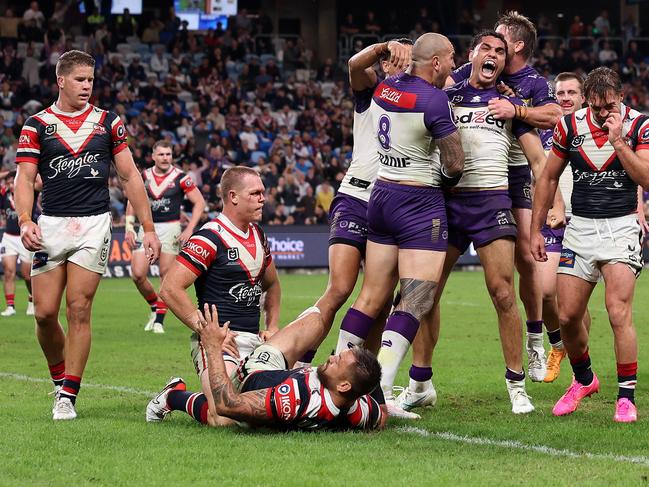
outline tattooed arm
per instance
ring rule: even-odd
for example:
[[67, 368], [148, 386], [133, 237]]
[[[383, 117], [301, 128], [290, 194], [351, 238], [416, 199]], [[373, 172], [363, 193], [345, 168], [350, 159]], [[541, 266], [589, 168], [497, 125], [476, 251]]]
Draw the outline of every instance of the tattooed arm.
[[216, 306], [212, 305], [211, 311], [205, 304], [204, 312], [206, 324], [199, 330], [201, 341], [207, 352], [210, 387], [215, 402], [216, 412], [220, 415], [239, 421], [243, 421], [253, 424], [269, 424], [273, 422], [272, 418], [267, 413], [265, 401], [267, 389], [241, 393], [236, 391], [226, 371], [225, 364], [222, 357], [223, 352], [222, 345], [228, 331], [228, 325], [219, 326]]
[[462, 174], [464, 167], [464, 163], [465, 157], [460, 136], [459, 131], [455, 131], [445, 137], [438, 139], [435, 142], [440, 151], [440, 157], [443, 173], [449, 177], [454, 177]]

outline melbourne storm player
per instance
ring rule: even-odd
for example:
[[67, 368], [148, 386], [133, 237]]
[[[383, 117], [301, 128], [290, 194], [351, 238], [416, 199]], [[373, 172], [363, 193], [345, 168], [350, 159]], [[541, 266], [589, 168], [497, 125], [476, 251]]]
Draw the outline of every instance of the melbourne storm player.
[[[508, 155], [514, 140], [518, 141], [535, 174], [540, 175], [546, 159], [537, 131], [521, 121], [498, 120], [489, 114], [488, 105], [491, 100], [501, 98], [496, 88], [496, 80], [504, 68], [506, 60], [507, 44], [503, 36], [494, 31], [485, 31], [475, 36], [472, 45], [472, 69], [470, 78], [447, 90], [461, 137], [465, 156], [464, 174], [458, 184], [447, 192], [446, 199], [449, 230], [449, 245], [440, 282], [436, 295], [432, 326], [423, 326], [413, 345], [413, 365], [430, 368], [432, 351], [439, 334], [439, 305], [444, 286], [457, 260], [473, 242], [483, 267], [486, 284], [497, 314], [502, 348], [506, 366], [505, 377], [513, 412], [518, 415], [535, 410], [525, 391], [525, 376], [522, 365], [521, 348], [522, 336], [514, 286], [514, 244], [517, 233], [511, 210], [512, 204], [508, 190]], [[412, 383], [399, 398], [398, 404], [407, 410], [417, 406], [417, 390], [411, 390]], [[511, 98], [507, 101], [522, 107], [522, 100]]]
[[[53, 105], [28, 119], [22, 129], [17, 155], [18, 168], [15, 199], [23, 245], [35, 253], [32, 268], [32, 283], [37, 326], [36, 333], [58, 392], [52, 415], [55, 420], [76, 418], [75, 402], [90, 349], [91, 338], [90, 319], [93, 298], [106, 267], [111, 239], [111, 218], [109, 207], [108, 177], [112, 161], [145, 230], [144, 244], [148, 258], [157, 259], [160, 245], [154, 231], [150, 210], [142, 181], [127, 145], [125, 128], [117, 115], [88, 104], [94, 78], [94, 59], [85, 52], [73, 50], [62, 55], [57, 62], [56, 70], [59, 98]], [[34, 199], [34, 186], [38, 174], [42, 179], [42, 214], [36, 225], [31, 216]], [[59, 310], [64, 289], [66, 293], [66, 311], [69, 332], [66, 336], [58, 320]]]
[[633, 422], [637, 420], [634, 394], [637, 378], [637, 340], [632, 318], [632, 305], [636, 279], [642, 268], [642, 232], [636, 215], [637, 199], [637, 184], [649, 188], [649, 118], [622, 104], [623, 94], [619, 74], [608, 68], [597, 68], [589, 74], [584, 84], [584, 91], [588, 107], [562, 118], [554, 131], [554, 143], [544, 173], [537, 183], [532, 225], [532, 253], [539, 262], [547, 260], [541, 229], [561, 174], [569, 162], [573, 174], [572, 217], [566, 229], [558, 268], [557, 291], [561, 336], [574, 373], [573, 382], [554, 407], [553, 415], [560, 416], [574, 412], [582, 399], [599, 391], [599, 380], [592, 370], [588, 347], [589, 336], [582, 320], [591, 294], [600, 276], [604, 279], [606, 306], [611, 326], [613, 330], [619, 387], [614, 420], [618, 422]]
[[[204, 306], [205, 321], [197, 326], [209, 365], [210, 396], [220, 417], [229, 421], [220, 425], [226, 425], [238, 421], [254, 426], [265, 426], [285, 430], [350, 429], [373, 429], [383, 427], [387, 419], [379, 383], [381, 369], [373, 353], [355, 346], [329, 358], [326, 363], [316, 368], [308, 367], [290, 369], [297, 359], [317, 344], [328, 328], [323, 322], [318, 307], [308, 308], [297, 320], [285, 327], [260, 346], [246, 359], [242, 361], [234, 374], [228, 373], [223, 358], [223, 344], [228, 335], [228, 324], [220, 326], [216, 306]], [[173, 378], [147, 406], [146, 419], [150, 422], [159, 422], [172, 410], [184, 411], [201, 423], [208, 424], [208, 418], [205, 394], [187, 392], [183, 379]]]
[[453, 66], [453, 46], [446, 37], [439, 34], [428, 33], [421, 36], [413, 46], [411, 64], [406, 72], [386, 79], [375, 89], [370, 109], [374, 126], [377, 155], [380, 163], [378, 174], [368, 205], [368, 236], [365, 273], [360, 295], [345, 316], [346, 328], [361, 333], [368, 331], [394, 291], [396, 272], [400, 279], [401, 300], [387, 321], [382, 337], [382, 345], [379, 356], [383, 371], [382, 386], [390, 413], [410, 417], [417, 416], [397, 409], [392, 394], [392, 385], [399, 366], [418, 330], [420, 321], [431, 309], [447, 246], [447, 228], [444, 198], [440, 187], [444, 179], [452, 180], [461, 174], [464, 162], [460, 140], [446, 95], [441, 89]]
[[[374, 131], [369, 108], [373, 92], [378, 83], [377, 74], [372, 67], [379, 61], [383, 72], [389, 77], [408, 67], [413, 42], [409, 39], [399, 39], [369, 46], [349, 59], [349, 68], [350, 84], [354, 93], [355, 105], [353, 130], [354, 136], [354, 148], [351, 163], [330, 208], [329, 267], [329, 279], [326, 291], [316, 304], [322, 312], [324, 323], [330, 328], [336, 313], [351, 295], [357, 280], [367, 241], [367, 205], [378, 169], [378, 161], [373, 139]], [[349, 343], [360, 345], [354, 338], [364, 333], [346, 333], [346, 322], [342, 322], [338, 350]], [[313, 359], [314, 351], [310, 351], [300, 362], [306, 365]]]
[[[199, 324], [203, 321], [202, 308], [204, 304], [215, 304], [219, 309], [222, 320], [229, 321], [231, 330], [236, 333], [236, 346], [229, 348], [229, 352], [225, 358], [229, 371], [236, 369], [239, 359], [247, 356], [259, 345], [278, 331], [281, 292], [279, 280], [264, 233], [256, 222], [260, 221], [264, 199], [264, 187], [257, 172], [250, 168], [238, 166], [225, 170], [221, 180], [221, 189], [223, 201], [223, 211], [215, 220], [204, 225], [189, 238], [163, 282], [160, 291], [160, 296], [178, 318], [195, 332], [191, 338], [192, 358], [204, 392], [209, 393], [209, 378], [207, 374], [207, 358], [198, 336]], [[264, 292], [265, 331], [259, 329], [261, 296]], [[198, 305], [198, 310], [186, 292], [193, 283], [195, 288]], [[211, 424], [218, 422], [211, 396], [206, 394], [210, 402]]]
[[[536, 28], [528, 18], [514, 11], [505, 14], [496, 22], [496, 31], [504, 36], [508, 44], [508, 60], [504, 71], [499, 79], [515, 90], [516, 96], [524, 100], [525, 106], [516, 106], [506, 99], [494, 99], [489, 104], [490, 114], [501, 120], [519, 119], [539, 129], [553, 129], [562, 114], [549, 84], [535, 69], [528, 65], [537, 43]], [[542, 298], [540, 275], [535, 263], [528, 250], [530, 238], [529, 233], [531, 218], [531, 180], [529, 166], [518, 143], [514, 141], [510, 155], [509, 180], [509, 191], [512, 202], [512, 211], [518, 227], [515, 259], [516, 267], [519, 273], [519, 293], [524, 306], [527, 318], [527, 333], [528, 371], [532, 381], [543, 381], [545, 374], [545, 353], [543, 345]], [[469, 63], [452, 74], [455, 82], [468, 77], [471, 67]]]
[[[180, 247], [189, 239], [199, 221], [205, 207], [205, 200], [189, 175], [172, 165], [172, 145], [165, 140], [154, 143], [152, 151], [154, 166], [143, 171], [142, 175], [149, 199], [156, 233], [161, 241], [160, 268], [160, 275], [163, 280], [179, 252]], [[165, 302], [160, 300], [148, 278], [149, 262], [144, 254], [144, 249], [141, 244], [143, 235], [142, 226], [136, 236], [133, 225], [135, 218], [133, 209], [129, 202], [126, 211], [126, 241], [132, 249], [131, 270], [132, 278], [138, 290], [151, 307], [151, 316], [144, 329], [156, 333], [164, 333], [163, 322], [167, 310]], [[180, 219], [181, 209], [184, 196], [193, 204], [191, 217], [185, 230], [181, 231]]]
[[[0, 247], [0, 254], [2, 255], [4, 291], [7, 307], [0, 315], [5, 317], [15, 315], [15, 282], [18, 258], [20, 261], [20, 270], [28, 291], [28, 304], [25, 315], [34, 315], [34, 309], [32, 300], [31, 281], [30, 274], [33, 254], [24, 247], [20, 237], [20, 227], [18, 223], [18, 215], [15, 208], [14, 195], [14, 188], [15, 172], [10, 172], [5, 178], [5, 185], [0, 193], [0, 208], [4, 212], [6, 224]], [[36, 218], [37, 205], [35, 200], [32, 215]]]

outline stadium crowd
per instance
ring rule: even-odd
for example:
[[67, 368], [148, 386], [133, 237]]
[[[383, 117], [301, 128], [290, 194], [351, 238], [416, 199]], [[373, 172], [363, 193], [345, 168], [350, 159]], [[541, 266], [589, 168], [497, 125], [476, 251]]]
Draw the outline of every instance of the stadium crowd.
[[[0, 74], [0, 147], [3, 169], [14, 170], [18, 134], [26, 118], [52, 103], [57, 95], [54, 67], [61, 53], [73, 48], [83, 48], [98, 61], [92, 103], [116, 112], [124, 122], [136, 162], [141, 169], [152, 166], [152, 146], [156, 140], [166, 139], [174, 144], [174, 162], [192, 176], [208, 204], [210, 219], [222, 208], [218, 183], [225, 168], [243, 164], [260, 172], [268, 192], [262, 223], [273, 225], [302, 224], [326, 224], [329, 207], [351, 159], [353, 104], [345, 72], [335, 60], [327, 59], [317, 66], [312, 46], [307, 46], [298, 35], [271, 42], [272, 24], [269, 18], [242, 10], [223, 27], [200, 34], [190, 31], [171, 10], [164, 19], [153, 19], [145, 24], [128, 13], [105, 18], [95, 10], [84, 16], [67, 1], [56, 1], [52, 14], [46, 18], [35, 0], [23, 13], [8, 9], [0, 18], [1, 65]], [[543, 15], [538, 20], [541, 42], [532, 64], [550, 80], [557, 72], [572, 70], [584, 74], [602, 63], [619, 70], [625, 83], [626, 103], [649, 111], [649, 65], [634, 40], [623, 53], [621, 45], [589, 40], [571, 40], [569, 45], [556, 35], [584, 36], [591, 39], [622, 34], [626, 40], [639, 34], [628, 20], [617, 29], [611, 26], [606, 10], [588, 23], [577, 17], [564, 32]], [[367, 33], [404, 32], [414, 40], [425, 31], [437, 31], [440, 23], [423, 7], [407, 26], [394, 12], [381, 19], [370, 10], [361, 22], [345, 12], [339, 26], [341, 38]], [[486, 25], [477, 12], [463, 8], [450, 33], [468, 37]], [[124, 224], [125, 198], [115, 176], [109, 182], [114, 225]], [[466, 61], [466, 50], [457, 49], [457, 66]], [[352, 50], [363, 49], [363, 41], [357, 41]]]

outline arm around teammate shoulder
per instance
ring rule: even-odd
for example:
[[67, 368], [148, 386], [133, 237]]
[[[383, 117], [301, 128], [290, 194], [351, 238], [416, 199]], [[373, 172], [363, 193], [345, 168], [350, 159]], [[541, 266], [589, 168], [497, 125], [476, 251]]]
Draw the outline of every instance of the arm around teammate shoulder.
[[32, 211], [34, 200], [34, 192], [36, 183], [38, 176], [38, 165], [30, 163], [19, 163], [15, 180], [15, 189], [14, 200], [16, 209], [19, 219], [21, 238], [23, 244], [27, 250], [32, 251], [40, 250], [42, 243], [42, 235], [39, 227], [32, 219]]
[[495, 98], [488, 102], [489, 113], [497, 119], [501, 120], [516, 119], [520, 120], [536, 128], [543, 129], [549, 129], [553, 128], [562, 116], [562, 111], [560, 106], [555, 103], [549, 103], [545, 105], [534, 107], [520, 106], [512, 103], [506, 99], [502, 98], [497, 99]]
[[127, 195], [144, 230], [143, 245], [145, 252], [151, 263], [156, 261], [159, 257], [161, 245], [154, 229], [150, 206], [142, 178], [135, 165], [130, 149], [127, 148], [114, 155], [114, 162], [116, 170]]
[[628, 144], [622, 133], [622, 119], [620, 113], [611, 113], [602, 127], [608, 130], [608, 140], [612, 144], [618, 158], [631, 179], [636, 183], [643, 187], [649, 187], [649, 149], [649, 120], [645, 121], [638, 130], [638, 138], [635, 152]]

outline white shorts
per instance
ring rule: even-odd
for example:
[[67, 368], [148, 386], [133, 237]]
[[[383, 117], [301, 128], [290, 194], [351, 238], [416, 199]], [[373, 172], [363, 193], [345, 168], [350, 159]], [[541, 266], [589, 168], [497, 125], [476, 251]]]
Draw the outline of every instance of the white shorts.
[[[231, 363], [238, 366], [240, 362], [244, 360], [254, 352], [256, 348], [263, 344], [262, 339], [256, 334], [245, 332], [237, 332], [235, 339], [239, 352], [239, 358], [232, 357], [226, 353], [223, 354], [223, 358], [226, 363]], [[207, 369], [207, 354], [200, 342], [198, 334], [193, 333], [191, 337], [191, 355], [196, 371], [199, 376]]]
[[559, 265], [557, 273], [573, 275], [590, 282], [597, 282], [601, 275], [601, 266], [606, 264], [623, 263], [627, 265], [637, 278], [642, 270], [642, 232], [635, 213], [621, 217], [604, 219], [595, 219], [572, 216], [565, 231]]
[[20, 235], [11, 235], [7, 233], [4, 233], [0, 245], [0, 256], [18, 256], [22, 263], [27, 262], [31, 263], [33, 255], [33, 253], [27, 250], [22, 243]]
[[39, 275], [67, 262], [72, 262], [86, 269], [103, 275], [107, 265], [112, 234], [111, 214], [108, 212], [98, 215], [79, 217], [62, 217], [41, 215], [37, 222], [42, 234], [43, 248], [34, 253], [31, 275]]
[[[162, 222], [154, 224], [155, 232], [161, 243], [161, 252], [169, 254], [178, 255], [180, 250], [178, 239], [181, 233], [181, 226], [179, 221], [175, 221], [173, 222]], [[142, 242], [144, 234], [142, 226], [140, 226], [137, 236], [137, 246], [134, 252], [143, 251]]]

